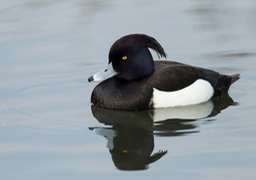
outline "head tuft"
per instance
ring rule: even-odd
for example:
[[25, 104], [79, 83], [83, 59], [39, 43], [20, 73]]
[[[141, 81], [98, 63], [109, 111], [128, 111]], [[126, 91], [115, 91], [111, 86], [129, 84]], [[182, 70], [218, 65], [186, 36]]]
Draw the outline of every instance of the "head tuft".
[[144, 34], [132, 34], [124, 36], [123, 37], [119, 39], [113, 44], [111, 49], [110, 52], [112, 51], [114, 47], [122, 47], [137, 46], [146, 47], [151, 49], [154, 50], [157, 54], [159, 58], [162, 57], [166, 58], [167, 56], [163, 48], [154, 38]]
[[166, 58], [167, 56], [167, 55], [164, 50], [162, 46], [159, 44], [157, 40], [152, 37], [142, 34], [137, 34], [134, 36], [138, 36], [138, 40], [139, 39], [144, 42], [146, 47], [150, 48], [156, 52], [159, 58], [162, 57]]

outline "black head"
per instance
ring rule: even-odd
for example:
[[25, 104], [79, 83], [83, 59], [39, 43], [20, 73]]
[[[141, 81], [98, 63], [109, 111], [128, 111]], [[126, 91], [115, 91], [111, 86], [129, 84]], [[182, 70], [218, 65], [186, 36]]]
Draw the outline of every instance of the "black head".
[[154, 65], [153, 58], [148, 48], [153, 49], [157, 53], [159, 57], [166, 57], [164, 50], [160, 44], [153, 38], [149, 36], [141, 34], [132, 34], [123, 37], [116, 41], [112, 46], [109, 53], [109, 63], [112, 63], [114, 70], [118, 73], [118, 77], [128, 80], [132, 80], [142, 78], [147, 76], [151, 74], [154, 70]]

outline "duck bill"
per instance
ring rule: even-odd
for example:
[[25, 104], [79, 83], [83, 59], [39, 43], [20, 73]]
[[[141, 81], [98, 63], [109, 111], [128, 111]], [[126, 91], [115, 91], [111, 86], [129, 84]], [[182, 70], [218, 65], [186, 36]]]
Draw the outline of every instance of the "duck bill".
[[90, 82], [95, 81], [101, 81], [109, 78], [117, 74], [117, 73], [113, 68], [112, 63], [109, 63], [107, 67], [108, 68], [106, 68], [99, 72], [95, 74], [88, 78], [89, 83]]

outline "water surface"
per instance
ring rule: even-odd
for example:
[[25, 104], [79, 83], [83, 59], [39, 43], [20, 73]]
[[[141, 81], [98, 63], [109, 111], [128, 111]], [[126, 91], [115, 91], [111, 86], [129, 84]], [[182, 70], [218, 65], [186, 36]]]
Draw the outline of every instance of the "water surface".
[[[255, 84], [256, 60], [256, 4], [253, 0], [217, 1], [145, 1], [116, 1], [87, 0], [61, 1], [43, 1], [23, 0], [1, 1], [0, 14], [0, 121], [0, 159], [1, 179], [53, 179], [91, 179], [116, 178], [129, 179], [133, 178], [162, 179], [168, 177], [176, 179], [256, 179], [256, 123], [254, 118], [256, 105]], [[136, 113], [106, 111], [90, 106], [90, 93], [97, 83], [87, 83], [87, 77], [105, 67], [107, 63], [108, 50], [114, 41], [122, 36], [131, 33], [144, 33], [155, 37], [163, 46], [168, 55], [168, 59], [213, 69], [226, 74], [240, 73], [242, 78], [231, 87], [229, 96], [198, 106]], [[153, 53], [154, 59], [159, 58]]]

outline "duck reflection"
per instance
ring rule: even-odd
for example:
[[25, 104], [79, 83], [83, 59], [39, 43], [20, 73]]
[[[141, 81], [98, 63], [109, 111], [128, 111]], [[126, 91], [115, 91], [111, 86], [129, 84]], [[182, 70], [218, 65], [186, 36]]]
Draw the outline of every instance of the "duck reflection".
[[112, 157], [112, 159], [116, 167], [121, 170], [142, 170], [147, 169], [149, 164], [157, 161], [167, 153], [167, 150], [158, 150], [158, 152], [151, 154], [154, 150], [154, 135], [161, 136], [180, 136], [200, 132], [197, 128], [199, 124], [197, 122], [200, 118], [207, 122], [209, 117], [215, 116], [228, 106], [237, 104], [227, 95], [220, 98], [214, 99], [205, 103], [191, 106], [171, 108], [159, 109], [144, 111], [121, 111], [105, 109], [93, 106], [91, 108], [94, 117], [101, 123], [108, 125], [105, 127], [91, 127], [90, 129], [103, 136], [108, 140], [107, 147]]

